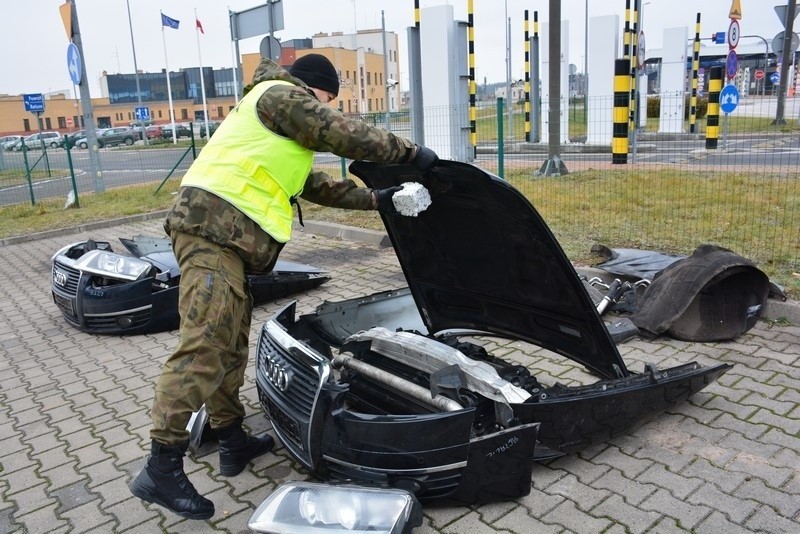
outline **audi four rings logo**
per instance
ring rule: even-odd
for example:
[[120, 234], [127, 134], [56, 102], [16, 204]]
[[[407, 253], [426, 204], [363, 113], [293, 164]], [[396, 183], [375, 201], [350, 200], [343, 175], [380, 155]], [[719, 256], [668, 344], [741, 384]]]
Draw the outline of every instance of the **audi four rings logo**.
[[278, 363], [270, 359], [268, 359], [266, 363], [266, 376], [272, 385], [282, 392], [284, 392], [288, 389], [289, 383], [289, 376], [283, 367]]
[[65, 272], [58, 270], [54, 269], [53, 274], [53, 280], [55, 284], [61, 287], [65, 287], [67, 284], [68, 276]]

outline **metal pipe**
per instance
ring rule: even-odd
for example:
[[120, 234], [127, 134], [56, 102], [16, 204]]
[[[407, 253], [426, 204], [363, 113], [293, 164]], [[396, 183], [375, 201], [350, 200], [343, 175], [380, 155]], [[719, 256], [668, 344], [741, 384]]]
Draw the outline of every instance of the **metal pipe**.
[[350, 356], [344, 354], [335, 356], [332, 363], [337, 369], [342, 367], [357, 372], [408, 395], [440, 411], [452, 412], [464, 409], [460, 404], [453, 400], [439, 395], [432, 397], [429, 390]]

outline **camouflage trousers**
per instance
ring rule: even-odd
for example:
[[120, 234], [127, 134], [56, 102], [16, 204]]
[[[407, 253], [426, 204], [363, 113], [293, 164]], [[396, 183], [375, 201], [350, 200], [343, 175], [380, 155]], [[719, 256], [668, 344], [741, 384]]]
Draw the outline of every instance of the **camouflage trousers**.
[[239, 397], [239, 391], [244, 382], [249, 350], [248, 342], [252, 309], [252, 299], [246, 282], [244, 262], [234, 249], [218, 245], [204, 238], [173, 230], [171, 235], [175, 254], [181, 269], [181, 276], [179, 293], [180, 339], [172, 355], [165, 363], [156, 387], [151, 413], [153, 424], [150, 434], [152, 440], [168, 445], [188, 442], [189, 432], [185, 429], [192, 414], [205, 403], [212, 428], [228, 426], [246, 414]]

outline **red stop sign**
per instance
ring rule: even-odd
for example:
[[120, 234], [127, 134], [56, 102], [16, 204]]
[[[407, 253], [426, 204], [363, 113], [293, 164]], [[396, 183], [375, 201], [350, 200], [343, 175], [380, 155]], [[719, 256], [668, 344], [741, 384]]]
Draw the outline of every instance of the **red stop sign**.
[[764, 71], [759, 69], [760, 70], [756, 70], [754, 74], [754, 78], [757, 80], [759, 80], [763, 79], [765, 74]]

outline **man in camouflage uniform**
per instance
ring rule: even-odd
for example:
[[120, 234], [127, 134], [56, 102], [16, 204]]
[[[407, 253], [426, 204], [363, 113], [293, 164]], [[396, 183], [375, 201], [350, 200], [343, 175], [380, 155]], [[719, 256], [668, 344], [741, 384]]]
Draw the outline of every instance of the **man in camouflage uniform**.
[[199, 495], [183, 471], [183, 457], [190, 439], [186, 427], [191, 415], [205, 403], [210, 423], [219, 438], [220, 472], [227, 477], [240, 473], [252, 459], [271, 450], [274, 442], [271, 436], [251, 437], [241, 428], [245, 410], [238, 396], [247, 364], [252, 302], [246, 283], [245, 271], [270, 271], [291, 234], [292, 206], [296, 196], [324, 205], [351, 209], [393, 211], [391, 196], [398, 188], [379, 190], [358, 187], [351, 179], [335, 179], [322, 172], [311, 172], [313, 152], [330, 152], [349, 159], [391, 163], [408, 163], [423, 171], [435, 166], [438, 158], [431, 150], [337, 112], [326, 104], [338, 95], [339, 79], [334, 67], [323, 55], [311, 54], [298, 59], [288, 71], [264, 58], [240, 102], [223, 122], [187, 172], [164, 224], [181, 269], [179, 308], [181, 318], [179, 343], [164, 366], [156, 388], [152, 409], [151, 454], [145, 466], [129, 487], [135, 496], [163, 506], [183, 517], [202, 520], [214, 516], [214, 503]]

